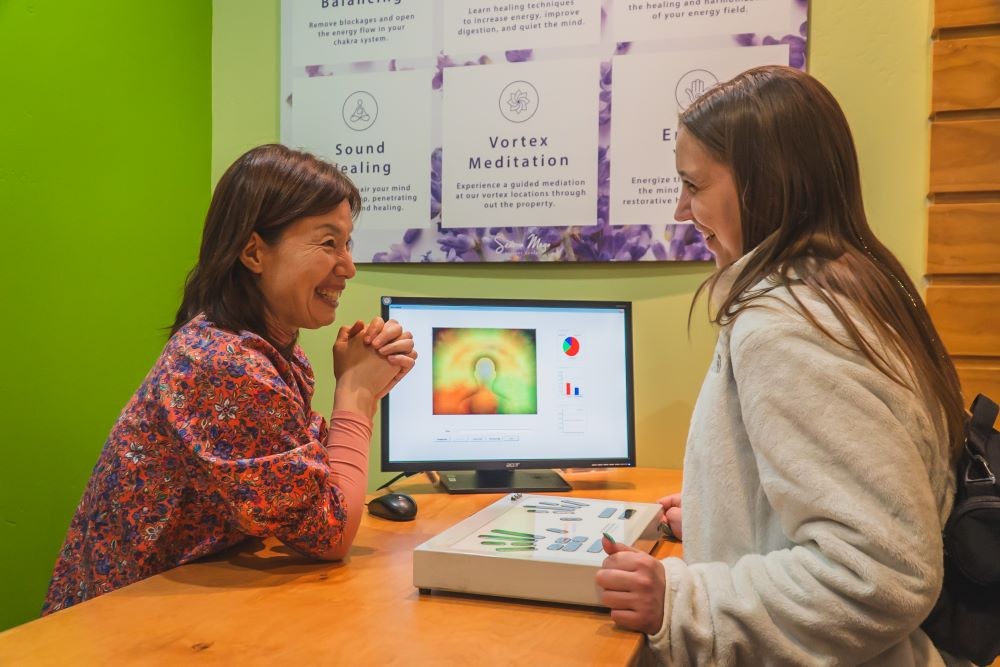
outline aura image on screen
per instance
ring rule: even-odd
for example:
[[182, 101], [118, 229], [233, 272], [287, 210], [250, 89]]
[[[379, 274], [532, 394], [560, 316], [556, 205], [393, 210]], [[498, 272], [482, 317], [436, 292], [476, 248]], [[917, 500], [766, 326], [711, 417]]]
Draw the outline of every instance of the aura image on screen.
[[481, 414], [537, 414], [536, 337], [534, 329], [459, 328], [433, 328], [432, 356], [433, 415]]

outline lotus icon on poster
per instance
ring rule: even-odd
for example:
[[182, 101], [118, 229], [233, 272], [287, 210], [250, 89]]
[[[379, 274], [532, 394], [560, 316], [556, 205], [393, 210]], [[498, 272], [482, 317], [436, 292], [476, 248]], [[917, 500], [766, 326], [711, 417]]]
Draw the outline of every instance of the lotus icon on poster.
[[710, 71], [703, 69], [695, 69], [686, 73], [679, 79], [675, 89], [675, 98], [680, 111], [684, 110], [704, 93], [718, 82], [718, 78]]
[[378, 104], [374, 96], [366, 91], [355, 91], [348, 96], [343, 104], [342, 115], [345, 124], [351, 129], [357, 131], [364, 131], [374, 124], [378, 115]]
[[539, 95], [537, 90], [530, 82], [519, 80], [507, 84], [502, 90], [499, 97], [499, 109], [502, 115], [511, 122], [520, 123], [530, 119], [538, 109], [539, 101]]

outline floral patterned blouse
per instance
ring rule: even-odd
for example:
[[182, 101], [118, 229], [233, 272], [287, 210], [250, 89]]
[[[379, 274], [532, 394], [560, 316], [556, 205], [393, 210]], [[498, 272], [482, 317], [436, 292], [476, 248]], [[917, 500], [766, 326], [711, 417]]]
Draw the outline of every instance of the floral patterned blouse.
[[310, 364], [299, 346], [287, 360], [271, 344], [253, 333], [221, 330], [199, 315], [172, 336], [152, 370], [122, 412], [105, 445], [71, 523], [57, 561], [42, 614], [48, 614], [236, 544], [248, 536], [274, 536], [300, 552], [315, 556], [330, 550], [339, 541], [346, 516], [342, 493], [332, 484], [325, 445], [328, 429], [325, 419], [309, 408], [315, 382]]

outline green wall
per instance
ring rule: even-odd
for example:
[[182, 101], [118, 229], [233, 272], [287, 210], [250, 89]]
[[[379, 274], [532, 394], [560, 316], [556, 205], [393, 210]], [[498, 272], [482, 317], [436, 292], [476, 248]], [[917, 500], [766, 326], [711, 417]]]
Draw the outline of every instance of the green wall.
[[[379, 295], [485, 295], [630, 299], [635, 302], [636, 428], [640, 466], [680, 467], [688, 421], [714, 342], [714, 333], [697, 318], [688, 339], [686, 320], [692, 293], [711, 270], [709, 264], [568, 266], [480, 265], [414, 265], [392, 267], [363, 265], [349, 286], [339, 316], [341, 322], [370, 318], [377, 313]], [[858, 139], [867, 205], [876, 232], [888, 243], [915, 280], [923, 274], [928, 132], [930, 0], [811, 0], [810, 71], [826, 83], [842, 103]], [[256, 143], [278, 140], [278, 0], [250, 4], [236, 0], [214, 0], [213, 67], [213, 177], [217, 178], [234, 158]], [[304, 333], [301, 340], [317, 371], [315, 409], [329, 410], [333, 384], [329, 350], [334, 329]], [[371, 488], [391, 476], [378, 471], [378, 433], [372, 443]]]
[[180, 285], [194, 261], [211, 187], [211, 4], [200, 0], [142, 3], [111, 0], [89, 3], [14, 0], [0, 3], [0, 212], [4, 242], [0, 278], [4, 290], [2, 340], [4, 368], [0, 399], [4, 420], [0, 474], [0, 629], [36, 618], [66, 528], [111, 425], [158, 355], [178, 303]]

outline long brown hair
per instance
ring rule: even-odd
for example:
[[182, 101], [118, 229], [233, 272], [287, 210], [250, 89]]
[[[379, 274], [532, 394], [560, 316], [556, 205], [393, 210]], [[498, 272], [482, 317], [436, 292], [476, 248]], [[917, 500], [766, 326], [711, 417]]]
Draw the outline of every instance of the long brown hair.
[[[774, 276], [785, 286], [798, 279], [826, 303], [857, 347], [877, 369], [897, 383], [918, 392], [934, 409], [938, 403], [945, 413], [952, 456], [958, 455], [963, 443], [965, 415], [957, 373], [911, 280], [893, 254], [875, 237], [865, 216], [856, 150], [846, 118], [832, 94], [816, 79], [798, 70], [778, 65], [754, 68], [708, 91], [681, 114], [679, 123], [718, 160], [731, 168], [739, 199], [743, 251], [755, 250], [742, 266], [727, 294], [722, 294], [713, 321], [721, 326], [730, 322], [762, 295], [751, 289], [763, 279]], [[838, 340], [822, 326], [794, 292], [789, 290], [803, 315], [831, 339]], [[877, 341], [868, 341], [847, 311], [850, 307], [874, 333]], [[722, 271], [707, 279], [694, 298], [708, 285], [711, 294]]]
[[187, 277], [183, 298], [171, 330], [171, 335], [201, 312], [217, 326], [234, 331], [249, 330], [275, 343], [268, 334], [265, 319], [265, 303], [255, 277], [240, 261], [241, 252], [255, 231], [268, 245], [276, 243], [285, 229], [299, 219], [328, 213], [347, 200], [355, 217], [361, 208], [360, 194], [349, 178], [333, 165], [307, 153], [290, 149], [277, 143], [252, 148], [235, 161], [224, 174], [216, 187], [206, 218], [198, 262]]

